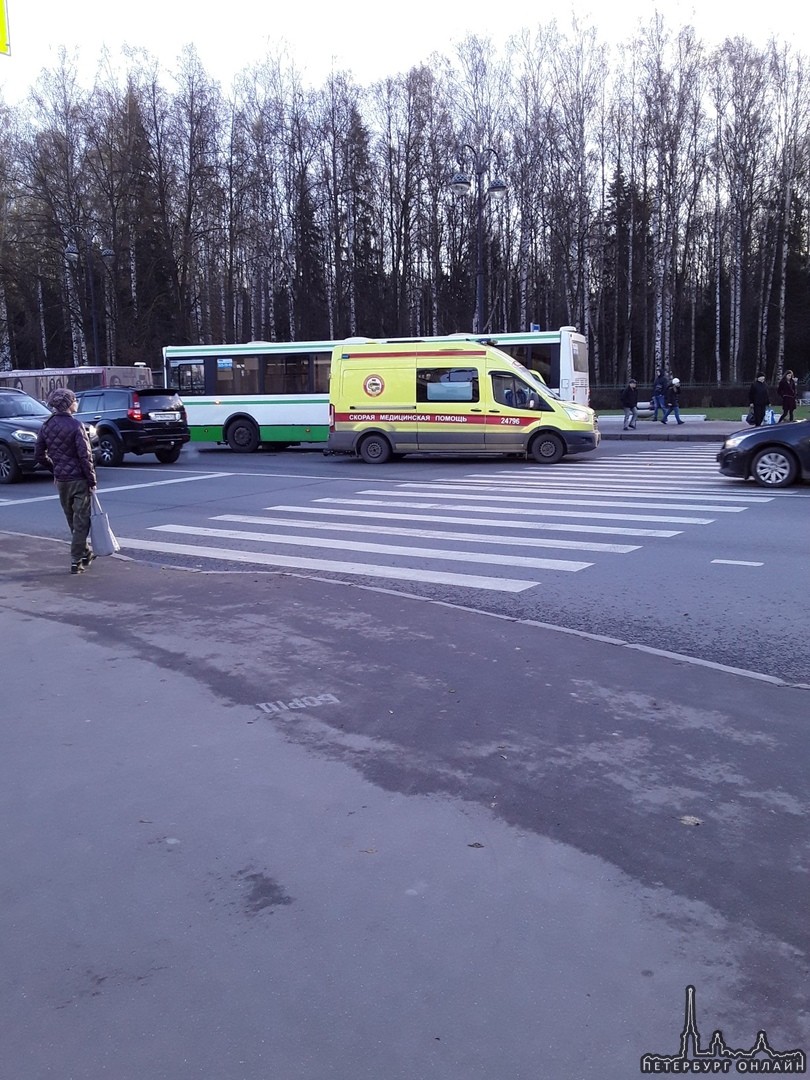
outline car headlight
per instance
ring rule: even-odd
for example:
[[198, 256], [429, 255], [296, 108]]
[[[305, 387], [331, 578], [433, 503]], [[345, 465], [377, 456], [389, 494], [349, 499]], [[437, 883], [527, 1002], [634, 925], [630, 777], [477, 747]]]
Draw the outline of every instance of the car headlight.
[[33, 432], [23, 429], [17, 429], [12, 433], [12, 437], [19, 442], [27, 443], [36, 442], [37, 434]]
[[591, 410], [573, 407], [565, 405], [564, 410], [571, 421], [581, 422], [587, 422], [592, 419]]
[[733, 449], [738, 447], [743, 441], [747, 434], [747, 432], [739, 435], [730, 437], [725, 440], [724, 445], [724, 449]]

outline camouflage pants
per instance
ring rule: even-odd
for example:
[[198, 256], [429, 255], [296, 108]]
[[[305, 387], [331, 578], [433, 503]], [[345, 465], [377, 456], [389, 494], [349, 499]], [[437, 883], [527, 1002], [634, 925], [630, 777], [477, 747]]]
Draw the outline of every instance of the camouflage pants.
[[71, 534], [71, 563], [77, 563], [89, 552], [88, 537], [90, 526], [91, 493], [87, 480], [78, 479], [67, 481], [58, 481], [56, 485], [59, 493], [59, 497]]

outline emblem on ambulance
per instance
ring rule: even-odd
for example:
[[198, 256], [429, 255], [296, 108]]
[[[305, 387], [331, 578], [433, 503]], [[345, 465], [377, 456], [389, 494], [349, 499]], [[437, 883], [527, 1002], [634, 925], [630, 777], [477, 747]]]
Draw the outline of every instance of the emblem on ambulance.
[[382, 394], [385, 385], [382, 377], [373, 374], [366, 377], [363, 384], [363, 388], [366, 394], [372, 397], [376, 397]]

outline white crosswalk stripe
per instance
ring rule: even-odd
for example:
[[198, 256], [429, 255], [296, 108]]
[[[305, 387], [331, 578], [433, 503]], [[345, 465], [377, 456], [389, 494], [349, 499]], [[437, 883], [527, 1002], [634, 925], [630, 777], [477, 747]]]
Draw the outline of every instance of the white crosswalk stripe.
[[[168, 523], [151, 527], [149, 538], [120, 539], [123, 547], [201, 563], [236, 564], [339, 576], [512, 593], [524, 592], [557, 574], [577, 574], [594, 566], [595, 561], [633, 553], [644, 543], [676, 538], [687, 529], [732, 521], [731, 516], [769, 503], [777, 493], [762, 493], [725, 482], [718, 474], [713, 448], [684, 446], [619, 457], [565, 463], [561, 467], [512, 466], [423, 481], [417, 479], [381, 481], [374, 489], [359, 481], [354, 492], [313, 498], [307, 505], [280, 503], [261, 508], [260, 513], [222, 514], [209, 518], [209, 524]], [[471, 570], [459, 573], [459, 563]]]

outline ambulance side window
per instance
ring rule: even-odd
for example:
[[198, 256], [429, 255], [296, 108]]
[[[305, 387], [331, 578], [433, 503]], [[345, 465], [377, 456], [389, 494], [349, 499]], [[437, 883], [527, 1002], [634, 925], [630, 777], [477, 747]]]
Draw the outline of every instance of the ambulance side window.
[[479, 384], [477, 368], [448, 368], [418, 368], [416, 374], [416, 402], [477, 402], [479, 398]]

